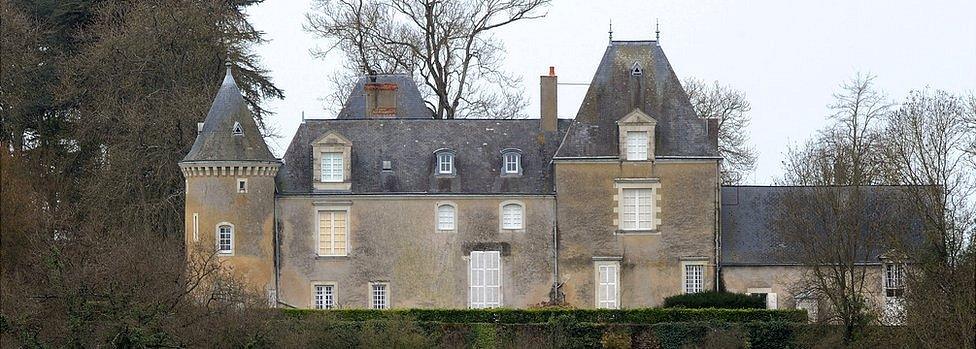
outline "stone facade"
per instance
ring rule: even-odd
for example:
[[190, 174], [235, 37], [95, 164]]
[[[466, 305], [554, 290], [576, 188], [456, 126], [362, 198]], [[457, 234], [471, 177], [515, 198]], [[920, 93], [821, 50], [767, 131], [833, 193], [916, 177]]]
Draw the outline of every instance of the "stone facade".
[[186, 179], [186, 242], [190, 253], [214, 252], [257, 289], [265, 290], [276, 306], [302, 308], [413, 308], [530, 307], [545, 303], [562, 303], [581, 308], [630, 308], [659, 306], [667, 296], [725, 288], [730, 291], [778, 294], [777, 307], [795, 307], [793, 287], [800, 271], [749, 253], [755, 246], [750, 239], [765, 233], [742, 224], [757, 208], [738, 205], [738, 191], [720, 187], [716, 121], [697, 118], [660, 46], [654, 41], [613, 41], [607, 49], [575, 119], [556, 119], [557, 79], [554, 69], [540, 79], [542, 102], [541, 119], [509, 120], [434, 120], [409, 76], [387, 74], [358, 80], [337, 119], [303, 121], [282, 159], [271, 156], [229, 70], [189, 154], [180, 164]]

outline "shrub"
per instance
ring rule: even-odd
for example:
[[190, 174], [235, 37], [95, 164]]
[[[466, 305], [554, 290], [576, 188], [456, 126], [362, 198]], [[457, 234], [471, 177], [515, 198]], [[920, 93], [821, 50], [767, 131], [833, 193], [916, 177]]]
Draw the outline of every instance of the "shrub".
[[665, 298], [663, 307], [668, 308], [689, 308], [694, 309], [707, 308], [730, 309], [764, 309], [766, 306], [765, 301], [762, 297], [758, 296], [726, 292], [702, 292], [698, 293], [693, 293], [677, 295]]
[[807, 319], [805, 311], [801, 310], [729, 309], [643, 308], [639, 309], [546, 309], [406, 309], [384, 310], [356, 309], [322, 310], [289, 309], [284, 311], [286, 315], [299, 318], [327, 314], [341, 321], [355, 321], [360, 322], [372, 319], [381, 319], [393, 316], [404, 316], [420, 322], [457, 323], [492, 323], [515, 324], [548, 323], [556, 319], [563, 321], [579, 323], [632, 324], [649, 324], [669, 322], [706, 322], [711, 321], [741, 323], [750, 322], [765, 322], [772, 321], [805, 323]]

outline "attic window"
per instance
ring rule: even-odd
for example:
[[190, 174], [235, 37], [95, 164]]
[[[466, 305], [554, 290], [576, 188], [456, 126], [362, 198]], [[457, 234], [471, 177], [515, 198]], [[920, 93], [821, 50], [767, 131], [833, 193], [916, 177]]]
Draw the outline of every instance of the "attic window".
[[392, 161], [388, 160], [384, 160], [383, 162], [382, 160], [382, 170], [387, 171], [392, 171]]
[[631, 71], [631, 75], [634, 76], [642, 76], [643, 70], [639, 63], [635, 61], [632, 67]]
[[396, 113], [396, 91], [398, 87], [396, 83], [367, 83], [364, 87], [366, 94], [366, 111], [370, 117], [393, 117]]
[[239, 136], [243, 135], [243, 129], [239, 123], [240, 122], [235, 122], [234, 126], [233, 127], [233, 133], [235, 136]]

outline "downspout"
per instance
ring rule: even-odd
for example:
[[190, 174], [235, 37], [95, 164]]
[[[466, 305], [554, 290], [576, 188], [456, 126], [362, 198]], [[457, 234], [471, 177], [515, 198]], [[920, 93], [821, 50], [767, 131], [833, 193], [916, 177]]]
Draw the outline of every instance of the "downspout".
[[721, 189], [721, 160], [717, 160], [716, 173], [715, 207], [714, 212], [715, 220], [714, 234], [715, 258], [715, 283], [713, 289], [716, 291], [722, 291], [723, 287], [721, 287], [721, 267], [720, 263], [721, 259]]
[[278, 219], [277, 211], [278, 206], [277, 195], [277, 187], [275, 184], [275, 188], [273, 200], [273, 251], [274, 255], [273, 262], [274, 266], [275, 298], [273, 307], [277, 308], [279, 304], [285, 304], [280, 301], [280, 259], [279, 242]]

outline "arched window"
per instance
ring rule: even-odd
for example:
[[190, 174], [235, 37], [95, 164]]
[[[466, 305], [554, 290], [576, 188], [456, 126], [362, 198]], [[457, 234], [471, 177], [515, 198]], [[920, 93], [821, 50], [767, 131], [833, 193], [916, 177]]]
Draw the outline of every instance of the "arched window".
[[216, 237], [216, 242], [217, 252], [220, 254], [233, 254], [233, 244], [234, 226], [229, 223], [222, 223], [217, 226]]
[[510, 203], [502, 205], [502, 229], [523, 229], [523, 221], [524, 211], [523, 206], [517, 203]]
[[455, 173], [454, 160], [454, 153], [448, 150], [444, 150], [436, 153], [436, 173], [440, 175], [451, 175]]
[[437, 208], [437, 229], [443, 231], [456, 230], [456, 209], [453, 205], [449, 204], [440, 204]]
[[521, 172], [520, 153], [514, 150], [508, 150], [503, 153], [503, 173], [509, 175], [522, 173]]

